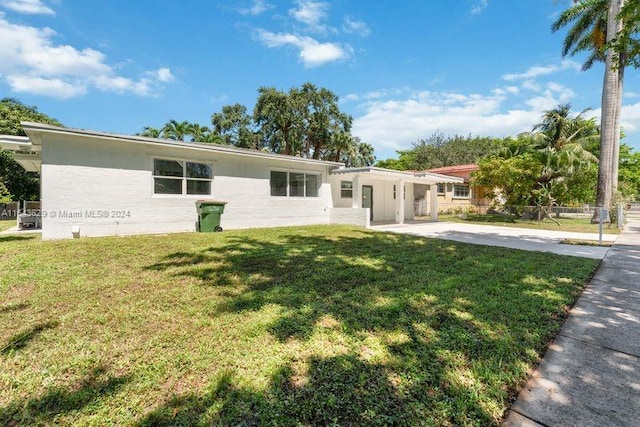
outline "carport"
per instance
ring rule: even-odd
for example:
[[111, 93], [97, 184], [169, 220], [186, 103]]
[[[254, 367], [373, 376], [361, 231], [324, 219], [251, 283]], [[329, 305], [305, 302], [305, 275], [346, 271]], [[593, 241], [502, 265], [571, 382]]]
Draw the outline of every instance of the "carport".
[[432, 220], [437, 220], [438, 205], [436, 184], [447, 183], [462, 183], [464, 179], [445, 175], [423, 172], [401, 171], [372, 167], [362, 167], [360, 168], [338, 168], [331, 171], [333, 206], [338, 208], [369, 209], [369, 221], [374, 222], [391, 222], [402, 224], [414, 218], [413, 206], [415, 193], [414, 189], [415, 185], [429, 186], [431, 214]]

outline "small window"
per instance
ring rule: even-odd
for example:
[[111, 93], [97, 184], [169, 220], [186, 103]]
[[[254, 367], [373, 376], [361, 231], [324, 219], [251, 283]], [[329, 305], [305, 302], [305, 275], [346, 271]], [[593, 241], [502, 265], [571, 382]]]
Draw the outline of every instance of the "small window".
[[210, 164], [164, 159], [154, 159], [154, 194], [168, 194], [179, 195], [183, 194], [206, 195], [211, 194], [212, 168]]
[[453, 197], [456, 198], [469, 198], [470, 194], [469, 187], [468, 185], [460, 184], [454, 184], [454, 193]]
[[271, 186], [271, 196], [287, 196], [287, 172], [272, 171], [271, 174], [270, 184]]
[[441, 194], [441, 195], [445, 194], [445, 184], [443, 183], [438, 183], [437, 186], [437, 194]]
[[353, 185], [351, 181], [341, 181], [341, 198], [352, 198], [353, 196]]

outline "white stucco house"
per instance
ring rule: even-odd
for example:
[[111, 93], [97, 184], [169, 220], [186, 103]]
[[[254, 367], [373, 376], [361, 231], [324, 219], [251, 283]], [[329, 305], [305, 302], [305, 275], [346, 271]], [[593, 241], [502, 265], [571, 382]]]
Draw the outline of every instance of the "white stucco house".
[[[16, 159], [25, 169], [41, 172], [42, 239], [70, 238], [76, 236], [94, 236], [195, 231], [198, 219], [195, 202], [202, 199], [215, 199], [227, 202], [221, 223], [224, 229], [315, 224], [352, 224], [367, 227], [373, 222], [402, 222], [413, 217], [414, 186], [434, 188], [439, 183], [458, 183], [463, 179], [436, 174], [403, 172], [370, 167], [346, 168], [342, 163], [314, 160], [211, 144], [185, 142], [57, 127], [38, 123], [24, 122], [23, 127], [28, 137], [0, 136], [0, 148], [14, 150]], [[431, 191], [432, 213], [437, 214], [437, 191]]]

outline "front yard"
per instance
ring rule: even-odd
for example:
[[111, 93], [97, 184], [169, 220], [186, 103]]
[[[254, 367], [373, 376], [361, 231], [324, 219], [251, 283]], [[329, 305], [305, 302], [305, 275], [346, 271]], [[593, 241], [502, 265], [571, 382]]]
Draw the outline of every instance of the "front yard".
[[343, 227], [319, 226], [238, 231], [210, 234], [188, 234], [43, 242], [32, 236], [0, 236], [0, 424], [103, 424], [342, 425], [497, 425], [514, 396], [526, 380], [598, 262], [579, 258], [479, 246]]
[[15, 219], [11, 219], [13, 220], [0, 220], [0, 232], [3, 231], [4, 231], [16, 226], [17, 223]]

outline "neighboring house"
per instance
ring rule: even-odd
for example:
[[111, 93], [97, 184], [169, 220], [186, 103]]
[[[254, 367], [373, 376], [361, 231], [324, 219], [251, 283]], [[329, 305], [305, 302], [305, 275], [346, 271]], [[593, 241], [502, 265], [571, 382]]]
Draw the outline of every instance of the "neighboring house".
[[[29, 169], [41, 172], [42, 239], [70, 238], [75, 235], [92, 236], [195, 231], [197, 222], [196, 201], [202, 199], [215, 199], [227, 202], [221, 224], [226, 229], [279, 226], [342, 223], [368, 227], [372, 221], [402, 222], [413, 217], [414, 187], [434, 187], [440, 184], [462, 183], [464, 179], [425, 172], [419, 173], [401, 172], [371, 167], [361, 168], [345, 168], [343, 164], [268, 153], [219, 145], [176, 141], [65, 128], [42, 124], [25, 122], [22, 126], [29, 137], [0, 137], [0, 148], [16, 150], [16, 160]], [[437, 198], [430, 199], [435, 217]]]
[[[438, 208], [440, 213], [454, 213], [460, 210], [469, 209], [474, 209], [480, 212], [485, 212], [491, 200], [490, 198], [491, 192], [485, 188], [470, 185], [471, 173], [480, 169], [476, 164], [466, 164], [462, 165], [449, 166], [431, 169], [425, 172], [455, 177], [462, 178], [464, 182], [450, 183], [438, 183], [437, 188]], [[426, 188], [420, 188], [416, 195], [427, 194], [421, 198], [428, 200], [430, 189]], [[420, 202], [421, 197], [417, 197], [416, 208], [424, 210], [424, 203]], [[425, 193], [420, 192], [424, 189]]]

